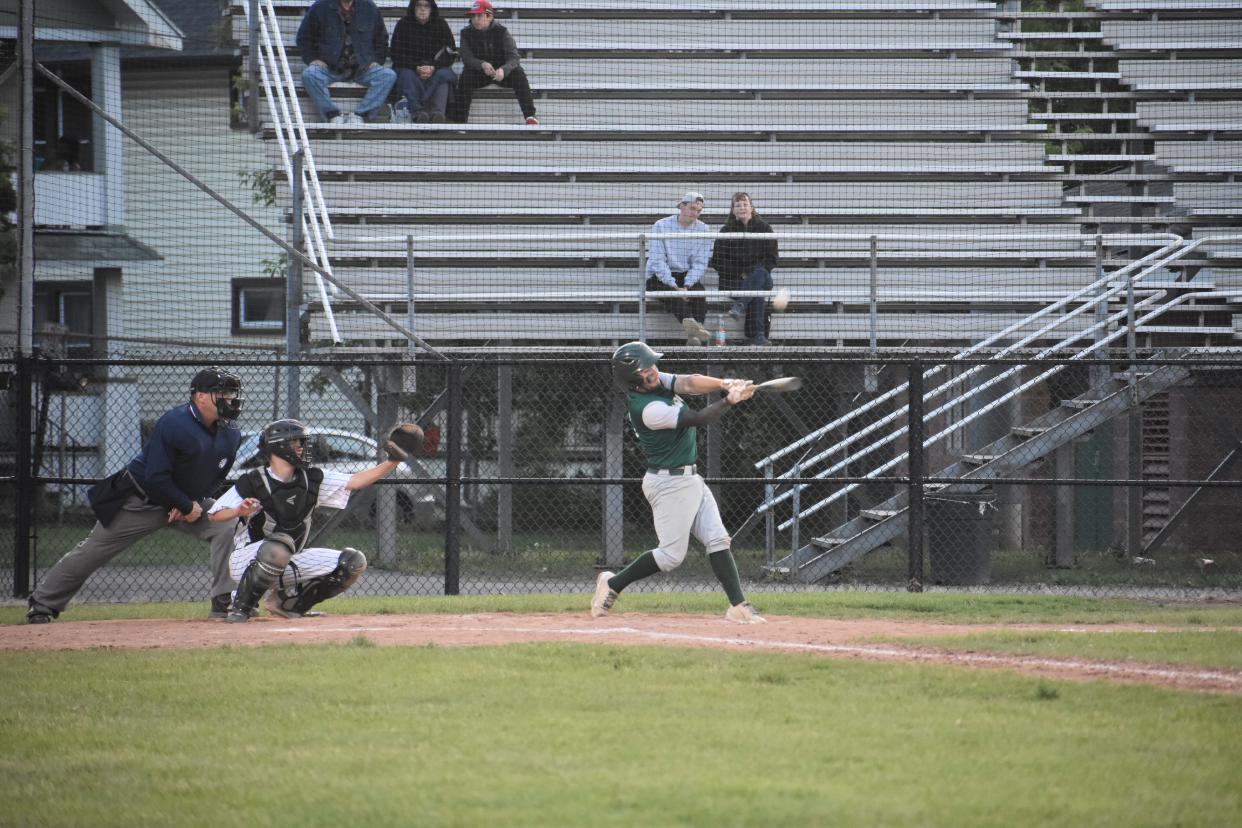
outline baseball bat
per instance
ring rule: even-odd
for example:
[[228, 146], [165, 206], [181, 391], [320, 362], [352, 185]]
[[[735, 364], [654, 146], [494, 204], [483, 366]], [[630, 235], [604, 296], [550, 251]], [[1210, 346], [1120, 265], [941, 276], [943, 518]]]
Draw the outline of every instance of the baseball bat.
[[800, 377], [794, 376], [779, 378], [770, 380], [760, 383], [755, 386], [755, 392], [765, 391], [777, 393], [784, 393], [799, 390], [803, 385], [803, 381]]

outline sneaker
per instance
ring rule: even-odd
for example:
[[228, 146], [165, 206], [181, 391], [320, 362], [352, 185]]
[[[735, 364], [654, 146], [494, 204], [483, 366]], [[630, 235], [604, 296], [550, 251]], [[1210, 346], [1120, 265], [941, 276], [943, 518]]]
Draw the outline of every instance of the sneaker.
[[59, 612], [37, 603], [32, 598], [28, 600], [28, 611], [26, 617], [26, 624], [46, 624], [58, 617]]
[[414, 117], [414, 123], [429, 123], [431, 120], [431, 113], [424, 111], [419, 111]]
[[230, 610], [225, 619], [227, 623], [244, 623], [249, 621], [251, 616], [247, 613], [239, 610]]
[[231, 597], [228, 593], [215, 596], [211, 599], [211, 606], [208, 617], [211, 619], [224, 619], [228, 617], [231, 601]]
[[343, 117], [345, 117], [344, 123], [351, 126], [364, 125], [366, 124], [366, 120], [363, 115], [356, 113], [350, 113]]
[[591, 604], [591, 617], [596, 618], [607, 616], [619, 594], [608, 586], [608, 580], [615, 575], [610, 571], [605, 571], [597, 574], [597, 584]]
[[752, 341], [752, 344], [756, 346], [767, 346], [771, 344], [767, 337], [761, 335], [755, 336]]
[[525, 118], [525, 124], [529, 126], [538, 126], [540, 122], [535, 116], [529, 116]]
[[317, 611], [309, 611], [301, 613], [283, 608], [280, 600], [274, 592], [268, 592], [262, 600], [263, 607], [276, 616], [289, 619], [308, 618], [322, 617], [324, 613]]
[[431, 113], [430, 121], [433, 123], [445, 123], [447, 120], [445, 113], [438, 112]]
[[737, 605], [732, 606], [725, 612], [725, 619], [730, 622], [740, 624], [758, 624], [767, 623], [766, 621], [747, 600]]
[[703, 343], [710, 342], [712, 338], [712, 334], [697, 320], [691, 317], [687, 317], [682, 320], [682, 324], [688, 338], [694, 338], [699, 340]]
[[738, 301], [733, 304], [727, 312], [728, 316], [735, 320], [741, 320], [744, 316], [745, 307], [742, 302]]
[[329, 118], [328, 123], [335, 125], [345, 125], [349, 123], [346, 115], [339, 113]]

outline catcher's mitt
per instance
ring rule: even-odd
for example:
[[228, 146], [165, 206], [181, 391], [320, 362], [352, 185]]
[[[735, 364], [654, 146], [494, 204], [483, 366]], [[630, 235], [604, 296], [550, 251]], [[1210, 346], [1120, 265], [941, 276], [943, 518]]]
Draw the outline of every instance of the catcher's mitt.
[[391, 429], [385, 437], [384, 446], [389, 460], [400, 462], [408, 460], [411, 456], [421, 454], [425, 439], [423, 431], [418, 425], [411, 423], [399, 423]]

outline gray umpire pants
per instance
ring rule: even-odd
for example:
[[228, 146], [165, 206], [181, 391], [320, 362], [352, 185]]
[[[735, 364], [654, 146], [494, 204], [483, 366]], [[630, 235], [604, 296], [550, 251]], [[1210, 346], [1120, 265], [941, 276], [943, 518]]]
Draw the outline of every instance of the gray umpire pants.
[[171, 524], [167, 522], [168, 508], [152, 504], [132, 494], [108, 527], [96, 522], [90, 534], [72, 550], [64, 555], [42, 579], [30, 597], [35, 603], [58, 612], [62, 612], [91, 575], [118, 555], [142, 539], [164, 528], [172, 528], [211, 544], [211, 564], [213, 575], [212, 597], [231, 593], [236, 586], [229, 569], [229, 559], [233, 549], [235, 523], [231, 521], [209, 522], [205, 509], [202, 517], [194, 523], [178, 522]]

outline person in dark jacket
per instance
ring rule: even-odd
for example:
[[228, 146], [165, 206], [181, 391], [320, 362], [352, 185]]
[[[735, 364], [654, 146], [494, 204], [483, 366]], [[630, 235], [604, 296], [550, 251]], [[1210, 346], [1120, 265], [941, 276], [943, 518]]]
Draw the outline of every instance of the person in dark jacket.
[[27, 622], [33, 624], [50, 622], [63, 611], [91, 574], [137, 542], [167, 526], [211, 543], [213, 577], [211, 617], [226, 618], [235, 583], [228, 568], [233, 542], [231, 527], [201, 519], [214, 502], [210, 497], [221, 490], [234, 461], [241, 437], [235, 423], [242, 408], [241, 379], [237, 374], [216, 367], [199, 370], [192, 379], [190, 400], [163, 414], [139, 454], [123, 469], [90, 489], [90, 501], [98, 519], [89, 535], [48, 570], [28, 600]]
[[[773, 284], [771, 273], [777, 264], [778, 244], [775, 238], [757, 239], [719, 239], [715, 242], [709, 265], [719, 273], [719, 290], [724, 291], [740, 290], [751, 291], [772, 290]], [[771, 320], [766, 297], [747, 297], [735, 301], [728, 313], [736, 320], [745, 316], [744, 334], [755, 345], [768, 345]], [[773, 233], [772, 228], [757, 215], [749, 195], [743, 191], [733, 194], [731, 212], [725, 223], [720, 229], [720, 233]]]
[[448, 99], [458, 80], [451, 67], [456, 58], [455, 40], [448, 23], [441, 17], [435, 0], [411, 0], [405, 16], [396, 24], [391, 45], [393, 67], [397, 74], [397, 83], [415, 122], [445, 122]]
[[474, 0], [469, 10], [470, 24], [460, 33], [461, 55], [464, 67], [458, 86], [454, 106], [453, 120], [462, 123], [467, 122], [474, 93], [479, 89], [493, 83], [514, 89], [526, 125], [539, 125], [531, 90], [525, 73], [520, 64], [520, 57], [514, 39], [503, 25], [494, 22], [494, 10], [490, 0]]
[[[388, 50], [388, 35], [382, 16], [372, 0], [316, 0], [302, 20], [296, 38], [296, 43], [305, 67], [302, 76], [303, 85], [322, 118], [332, 124], [363, 124], [386, 102], [396, 78], [396, 72], [384, 66]], [[344, 116], [332, 100], [329, 89], [331, 83], [351, 81], [367, 86], [367, 92], [353, 113]]]

